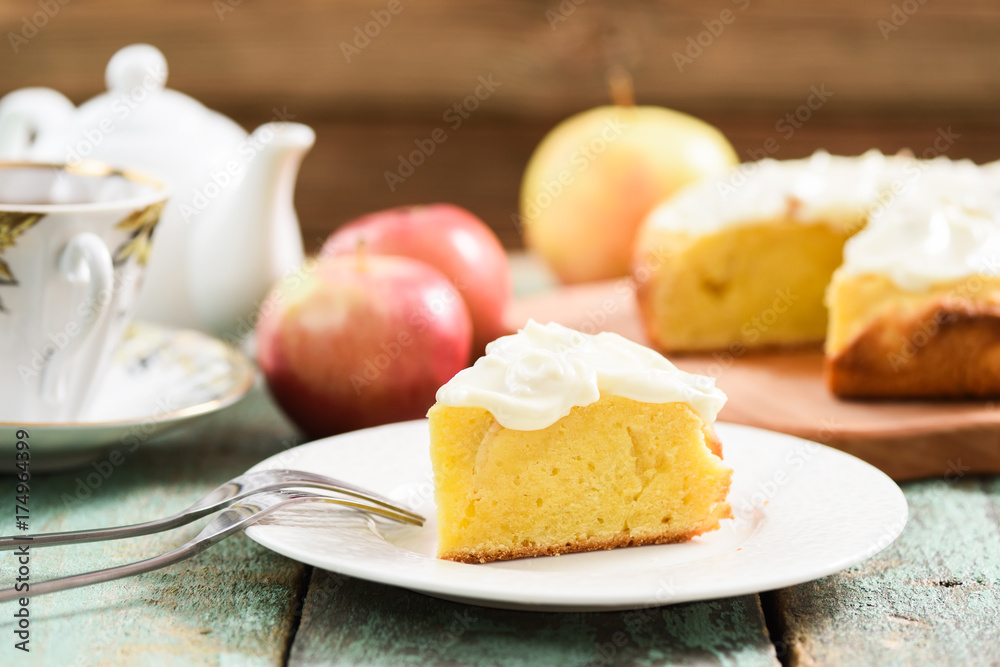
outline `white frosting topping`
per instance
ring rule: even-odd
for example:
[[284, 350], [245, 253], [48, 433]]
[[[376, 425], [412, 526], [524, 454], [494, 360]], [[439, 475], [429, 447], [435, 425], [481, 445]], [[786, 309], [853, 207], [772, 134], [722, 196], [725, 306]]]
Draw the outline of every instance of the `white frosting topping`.
[[916, 291], [924, 290], [935, 284], [949, 282], [976, 275], [1000, 276], [1000, 184], [993, 182], [981, 168], [966, 160], [955, 162], [942, 158], [929, 161], [913, 161], [914, 166], [903, 187], [879, 210], [875, 210], [867, 228], [850, 239], [844, 248], [844, 263], [838, 271], [847, 275], [869, 273], [886, 275], [901, 288]]
[[968, 160], [954, 161], [941, 157], [930, 160], [884, 155], [874, 149], [858, 157], [832, 156], [820, 150], [808, 159], [783, 161], [768, 159], [736, 166], [726, 175], [690, 185], [652, 212], [645, 223], [648, 228], [693, 234], [710, 234], [731, 226], [759, 223], [780, 218], [809, 223], [827, 220], [868, 225], [847, 243], [841, 274], [876, 273], [886, 275], [902, 288], [920, 291], [933, 285], [975, 275], [1000, 276], [1000, 161], [980, 167]]
[[772, 159], [738, 165], [722, 176], [697, 182], [687, 187], [652, 212], [645, 223], [649, 228], [696, 234], [714, 233], [726, 227], [783, 218], [809, 223], [825, 220], [833, 216], [842, 219], [845, 215], [862, 222], [867, 212], [900, 167], [901, 158], [886, 156], [876, 150], [871, 150], [858, 157], [833, 156], [821, 150], [806, 159], [780, 161]]
[[651, 403], [685, 402], [707, 423], [713, 422], [726, 400], [725, 394], [716, 387], [712, 378], [682, 371], [657, 352], [612, 333], [585, 334], [554, 323], [542, 325], [531, 320], [516, 334], [499, 338], [487, 346], [486, 354], [439, 389], [436, 398], [440, 404], [452, 407], [478, 407], [488, 410], [503, 427], [518, 430], [538, 430], [550, 426], [569, 413], [574, 406], [585, 406], [597, 401], [603, 393]]

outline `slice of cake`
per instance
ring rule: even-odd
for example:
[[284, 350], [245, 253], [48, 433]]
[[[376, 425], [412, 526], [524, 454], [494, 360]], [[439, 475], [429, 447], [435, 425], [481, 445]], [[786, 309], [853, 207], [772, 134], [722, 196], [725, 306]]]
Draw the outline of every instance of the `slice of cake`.
[[683, 541], [719, 527], [720, 520], [732, 516], [727, 497], [732, 472], [721, 460], [722, 451], [711, 427], [726, 398], [711, 378], [684, 373], [654, 351], [609, 332], [590, 336], [555, 324], [543, 325], [530, 321], [518, 334], [497, 339], [487, 347], [487, 354], [442, 387], [428, 415], [437, 504], [439, 558], [471, 563], [629, 546]]
[[785, 161], [770, 160], [741, 165], [720, 179], [699, 182], [687, 188], [653, 212], [645, 222], [638, 241], [633, 269], [639, 306], [649, 340], [665, 351], [694, 351], [733, 348], [738, 355], [745, 348], [822, 342], [828, 325], [823, 292], [841, 261], [843, 243], [866, 224], [869, 209], [876, 204], [901, 163], [874, 150], [859, 157], [836, 157], [820, 151], [808, 159]]
[[829, 332], [826, 343], [826, 377], [831, 392], [843, 397], [981, 397], [1000, 395], [1000, 198], [981, 170], [970, 162], [933, 161], [922, 165], [922, 171], [880, 215], [874, 216], [868, 228], [846, 243], [844, 264], [835, 274], [827, 295], [830, 312]]

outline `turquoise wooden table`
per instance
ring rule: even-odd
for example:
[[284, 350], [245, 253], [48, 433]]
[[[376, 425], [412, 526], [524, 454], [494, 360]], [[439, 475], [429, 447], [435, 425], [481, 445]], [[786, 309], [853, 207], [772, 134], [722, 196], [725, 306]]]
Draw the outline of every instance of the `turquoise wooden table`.
[[[493, 610], [449, 602], [316, 569], [274, 554], [239, 533], [189, 561], [162, 571], [30, 600], [30, 653], [16, 649], [16, 603], [0, 603], [0, 665], [183, 665], [389, 665], [739, 665], [1000, 664], [1000, 477], [974, 477], [957, 472], [949, 478], [910, 483], [903, 487], [910, 506], [910, 521], [899, 540], [872, 559], [833, 576], [787, 589], [727, 599], [613, 613], [536, 613]], [[32, 533], [131, 523], [161, 517], [182, 509], [214, 487], [264, 459], [302, 442], [259, 385], [241, 403], [140, 447], [95, 484], [94, 467], [33, 478], [31, 488]], [[197, 534], [206, 520], [163, 534], [115, 542], [31, 550], [29, 575], [35, 581], [136, 560], [167, 550]], [[0, 534], [14, 533], [15, 478], [0, 476], [0, 506], [9, 507], [9, 519], [0, 518]], [[528, 290], [548, 279], [515, 260], [519, 290]], [[19, 565], [13, 552], [0, 552], [0, 586], [9, 586]]]
[[[315, 569], [278, 556], [240, 534], [177, 566], [138, 577], [38, 598], [30, 602], [30, 654], [15, 649], [14, 603], [0, 604], [0, 665], [325, 665], [626, 665], [997, 664], [1000, 657], [1000, 478], [965, 477], [909, 483], [904, 487], [911, 509], [911, 519], [900, 540], [874, 558], [839, 574], [788, 589], [728, 599], [625, 612], [560, 614], [501, 611], [456, 604]], [[162, 516], [185, 507], [214, 486], [265, 458], [299, 443], [298, 435], [259, 386], [242, 402], [169, 437], [140, 447], [95, 489], [86, 484], [87, 469], [34, 477], [31, 498], [34, 530], [49, 531], [122, 524]], [[163, 534], [110, 543], [33, 550], [30, 576], [36, 580], [138, 559], [167, 549], [198, 532], [202, 522]], [[0, 553], [0, 581], [11, 582], [16, 564], [12, 552]], [[0, 482], [0, 497], [13, 507], [15, 479], [6, 475]]]

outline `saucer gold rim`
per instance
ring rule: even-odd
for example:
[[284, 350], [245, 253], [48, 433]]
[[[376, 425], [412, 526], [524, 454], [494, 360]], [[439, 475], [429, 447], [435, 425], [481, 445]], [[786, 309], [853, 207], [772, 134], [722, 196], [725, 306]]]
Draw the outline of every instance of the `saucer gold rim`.
[[[156, 415], [154, 421], [160, 423], [177, 421], [220, 410], [233, 404], [249, 392], [256, 381], [256, 368], [247, 356], [232, 346], [206, 333], [187, 329], [176, 329], [142, 321], [143, 326], [152, 326], [171, 331], [177, 338], [199, 338], [211, 340], [224, 348], [226, 360], [231, 364], [235, 381], [230, 389], [222, 396], [196, 404]], [[0, 421], [0, 428], [9, 429], [43, 429], [79, 429], [129, 426], [153, 417], [153, 415], [145, 417], [98, 421], [36, 422], [16, 422]]]

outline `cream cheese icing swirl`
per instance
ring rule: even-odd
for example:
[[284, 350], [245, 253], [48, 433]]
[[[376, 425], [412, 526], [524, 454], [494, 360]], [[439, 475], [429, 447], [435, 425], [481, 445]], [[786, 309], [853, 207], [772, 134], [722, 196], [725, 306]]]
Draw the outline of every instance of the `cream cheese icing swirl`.
[[729, 227], [756, 223], [780, 218], [805, 223], [823, 222], [832, 216], [856, 218], [859, 224], [903, 163], [900, 158], [886, 156], [875, 149], [857, 157], [834, 156], [820, 150], [807, 159], [781, 161], [768, 158], [757, 162], [738, 165], [722, 177], [700, 181], [686, 187], [651, 213], [643, 225], [648, 229], [695, 234], [715, 233]]
[[987, 179], [981, 169], [971, 162], [937, 159], [922, 164], [923, 171], [899, 197], [871, 220], [867, 228], [848, 241], [844, 249], [844, 263], [838, 272], [849, 275], [872, 273], [885, 275], [901, 288], [913, 291], [922, 291], [934, 285], [979, 275], [1000, 276], [1000, 193]]
[[573, 407], [594, 404], [604, 393], [649, 403], [685, 402], [707, 423], [713, 422], [726, 400], [725, 394], [716, 387], [712, 378], [682, 371], [657, 352], [612, 333], [588, 335], [554, 323], [542, 325], [530, 319], [525, 327], [516, 334], [499, 338], [487, 346], [486, 354], [439, 389], [436, 398], [440, 404], [452, 407], [478, 407], [488, 410], [503, 427], [516, 430], [538, 430], [548, 427], [569, 413]]

